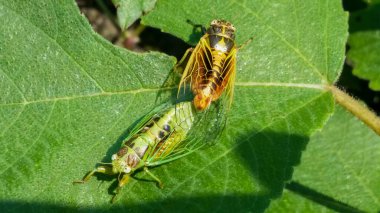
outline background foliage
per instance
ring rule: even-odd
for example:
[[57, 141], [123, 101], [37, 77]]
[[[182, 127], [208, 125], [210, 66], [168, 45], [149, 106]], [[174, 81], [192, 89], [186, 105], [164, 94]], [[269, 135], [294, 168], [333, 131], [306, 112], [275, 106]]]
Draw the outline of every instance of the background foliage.
[[380, 54], [380, 23], [378, 19], [380, 12], [380, 1], [371, 1], [368, 6], [360, 10], [353, 12], [350, 19], [350, 30], [351, 34], [348, 43], [350, 46], [350, 50], [348, 53], [348, 57], [350, 61], [351, 59], [354, 66], [353, 73], [359, 77], [366, 79], [370, 81], [369, 85], [372, 90], [380, 91], [380, 64], [378, 57]]

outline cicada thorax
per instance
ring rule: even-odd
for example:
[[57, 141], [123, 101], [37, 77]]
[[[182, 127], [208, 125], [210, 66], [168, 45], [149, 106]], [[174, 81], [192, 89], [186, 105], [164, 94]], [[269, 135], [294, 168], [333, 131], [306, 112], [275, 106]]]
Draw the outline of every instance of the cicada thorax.
[[172, 152], [185, 138], [193, 123], [193, 117], [191, 104], [187, 103], [181, 103], [160, 114], [156, 114], [131, 137], [122, 143], [124, 144], [119, 151], [112, 157], [114, 173], [121, 173], [119, 172], [130, 173], [144, 166], [149, 166], [149, 164], [163, 158]]
[[211, 102], [217, 100], [222, 94], [222, 93], [231, 79], [231, 75], [235, 73], [236, 54], [235, 37], [234, 33], [235, 29], [229, 22], [216, 20], [212, 22], [205, 35], [201, 39], [195, 50], [197, 55], [195, 59], [198, 65], [196, 70], [192, 70], [191, 75], [192, 82], [191, 83], [192, 90], [195, 96], [194, 99], [194, 105], [197, 109], [202, 111], [210, 106]]

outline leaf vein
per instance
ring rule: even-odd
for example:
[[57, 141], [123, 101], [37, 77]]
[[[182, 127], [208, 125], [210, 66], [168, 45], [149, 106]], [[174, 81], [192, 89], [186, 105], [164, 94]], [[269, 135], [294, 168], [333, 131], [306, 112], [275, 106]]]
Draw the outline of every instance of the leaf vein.
[[11, 78], [9, 76], [3, 69], [0, 69], [0, 70], [4, 75], [11, 83], [12, 84], [14, 85], [19, 92], [21, 96], [21, 97], [24, 101], [28, 101], [27, 100], [24, 94], [14, 80]]
[[26, 105], [38, 103], [45, 103], [59, 101], [63, 101], [74, 100], [84, 98], [96, 97], [105, 96], [119, 95], [128, 94], [135, 94], [149, 92], [155, 92], [162, 91], [166, 90], [177, 89], [177, 87], [163, 87], [165, 88], [147, 89], [143, 89], [131, 90], [121, 91], [109, 92], [95, 93], [86, 95], [68, 96], [53, 98], [44, 99], [31, 101], [20, 102], [12, 103], [0, 104], [0, 108], [2, 106], [25, 105]]
[[326, 3], [325, 10], [321, 10], [325, 12], [325, 21], [324, 34], [325, 42], [324, 40], [325, 57], [325, 72], [329, 71], [328, 70], [328, 63], [329, 59], [328, 52], [328, 22], [328, 13], [327, 13], [329, 6], [329, 1], [331, 0], [326, 0]]
[[23, 113], [25, 109], [25, 105], [23, 105], [21, 109], [18, 113], [15, 118], [13, 118], [11, 122], [1, 131], [0, 135], [3, 136], [4, 136], [4, 135], [8, 130], [9, 129], [13, 126], [20, 117], [22, 113]]
[[57, 44], [58, 47], [67, 55], [69, 59], [75, 63], [80, 69], [95, 85], [101, 92], [104, 92], [103, 88], [100, 85], [84, 68], [84, 67], [75, 60], [73, 56], [71, 56], [67, 50], [63, 48], [63, 46], [59, 43], [52, 37], [42, 29], [36, 25], [28, 19], [23, 16], [15, 11], [7, 7], [6, 7], [7, 9], [17, 16], [22, 18], [25, 22], [29, 23], [29, 26], [33, 26], [39, 31], [51, 40], [53, 44], [54, 43]]
[[[374, 193], [373, 195], [373, 191], [368, 188], [366, 184], [365, 184], [360, 176], [355, 172], [354, 171], [350, 165], [345, 163], [346, 162], [343, 158], [339, 150], [336, 153], [337, 156], [339, 160], [342, 164], [343, 165], [345, 165], [345, 168], [349, 169], [348, 170], [362, 187], [368, 194], [377, 205], [380, 206], [380, 201]], [[344, 136], [347, 137], [347, 135]], [[350, 139], [345, 140], [346, 141]]]
[[41, 129], [41, 130], [38, 135], [35, 139], [28, 147], [25, 152], [20, 155], [17, 159], [8, 165], [8, 167], [4, 168], [4, 169], [1, 173], [0, 171], [0, 176], [5, 173], [8, 169], [13, 168], [20, 160], [26, 156], [26, 155], [33, 147], [38, 141], [42, 135], [45, 130], [46, 130], [48, 123], [49, 123], [54, 110], [56, 102], [53, 102], [52, 105], [51, 109], [46, 119], [46, 121], [44, 125]]

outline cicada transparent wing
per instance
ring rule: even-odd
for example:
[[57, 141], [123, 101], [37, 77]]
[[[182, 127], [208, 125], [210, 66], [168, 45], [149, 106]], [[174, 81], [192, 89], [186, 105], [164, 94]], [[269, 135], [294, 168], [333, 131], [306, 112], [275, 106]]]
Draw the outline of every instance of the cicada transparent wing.
[[[148, 159], [149, 165], [154, 166], [169, 162], [183, 157], [192, 153], [202, 148], [212, 145], [217, 142], [219, 138], [222, 134], [226, 124], [226, 113], [221, 101], [218, 101], [210, 107], [208, 111], [198, 112], [194, 109], [192, 111], [192, 116], [188, 116], [191, 114], [184, 115], [179, 121], [178, 125], [175, 126], [172, 133], [164, 143], [158, 143], [153, 153], [148, 156], [152, 159]], [[170, 142], [170, 139], [178, 138], [178, 132], [181, 132], [183, 123], [191, 122], [191, 128], [187, 132], [185, 138], [181, 138], [177, 143]], [[192, 102], [184, 102], [188, 105], [192, 105]], [[177, 113], [181, 113], [181, 110], [177, 109]]]

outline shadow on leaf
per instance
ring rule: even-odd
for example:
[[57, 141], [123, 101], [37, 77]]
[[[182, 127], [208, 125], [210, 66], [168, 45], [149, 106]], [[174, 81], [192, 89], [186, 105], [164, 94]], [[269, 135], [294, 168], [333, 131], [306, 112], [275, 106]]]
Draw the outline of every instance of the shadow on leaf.
[[75, 206], [68, 206], [56, 204], [44, 203], [34, 203], [8, 200], [6, 201], [0, 201], [1, 212], [5, 213], [12, 212], [126, 212], [173, 212], [205, 212], [209, 211], [218, 212], [229, 212], [238, 210], [240, 212], [263, 212], [267, 205], [259, 205], [251, 201], [261, 201], [268, 200], [264, 197], [260, 196], [220, 195], [222, 196], [214, 195], [216, 196], [199, 197], [171, 198], [161, 201], [151, 202], [147, 202], [143, 204], [130, 204], [119, 206], [116, 204], [97, 208], [89, 207], [83, 207], [79, 208]]
[[257, 180], [261, 188], [265, 189], [266, 195], [271, 199], [276, 198], [280, 196], [284, 187], [285, 182], [291, 179], [293, 172], [293, 167], [300, 163], [301, 155], [302, 151], [304, 150], [309, 139], [308, 137], [298, 135], [267, 132], [259, 132], [238, 137], [237, 143], [239, 144], [235, 150], [235, 153], [251, 172], [252, 176]]
[[[252, 191], [255, 193], [247, 194], [235, 193], [233, 188], [229, 188], [224, 194], [214, 194], [208, 195], [198, 193], [196, 188], [186, 197], [186, 193], [178, 197], [176, 196], [164, 197], [154, 201], [149, 201], [135, 204], [137, 200], [130, 200], [125, 192], [123, 198], [119, 197], [119, 201], [113, 205], [109, 204], [102, 207], [84, 207], [68, 206], [46, 203], [38, 203], [9, 200], [0, 201], [0, 204], [2, 212], [21, 212], [25, 211], [44, 212], [50, 212], [55, 211], [60, 212], [85, 211], [83, 212], [125, 211], [144, 212], [148, 211], [161, 212], [172, 212], [176, 211], [187, 212], [206, 212], [210, 211], [217, 212], [229, 212], [237, 210], [241, 212], [263, 212], [269, 205], [271, 200], [280, 196], [286, 182], [291, 179], [293, 171], [293, 167], [299, 164], [302, 152], [305, 148], [308, 141], [308, 137], [298, 135], [290, 134], [268, 132], [264, 131], [247, 134], [238, 135], [237, 140], [229, 141], [230, 145], [228, 149], [227, 153], [240, 160], [234, 163], [243, 163], [257, 184], [254, 189], [246, 189], [246, 191]], [[221, 153], [215, 153], [214, 148], [217, 144], [203, 151], [205, 154], [210, 153], [210, 156], [221, 156]], [[102, 180], [114, 180], [118, 177], [102, 175], [95, 175]], [[168, 171], [175, 171], [177, 165], [170, 163], [167, 166]], [[116, 187], [117, 181], [114, 181], [109, 188], [109, 193], [113, 195], [113, 188]], [[185, 181], [185, 184], [199, 178], [194, 176]], [[206, 180], [202, 183], [212, 184], [213, 180]], [[116, 149], [116, 145], [107, 152], [112, 153], [111, 149]], [[198, 174], [203, 178], [207, 177], [202, 174]], [[191, 155], [182, 159], [187, 160]], [[240, 171], [230, 171], [238, 173]], [[185, 168], [177, 168], [181, 170]], [[152, 185], [148, 187], [156, 187]]]

